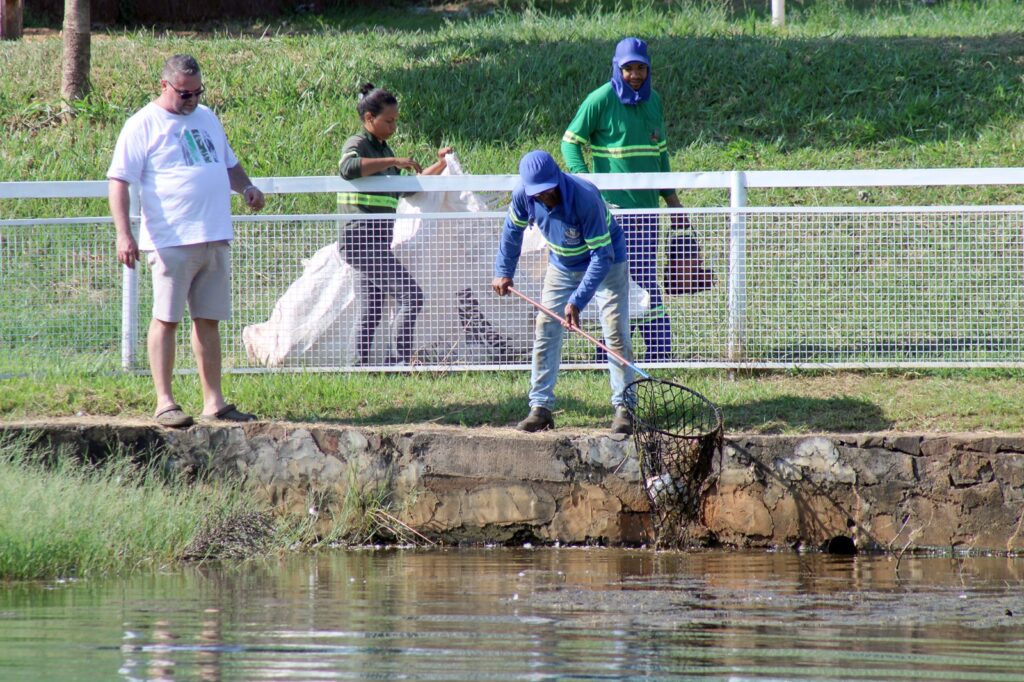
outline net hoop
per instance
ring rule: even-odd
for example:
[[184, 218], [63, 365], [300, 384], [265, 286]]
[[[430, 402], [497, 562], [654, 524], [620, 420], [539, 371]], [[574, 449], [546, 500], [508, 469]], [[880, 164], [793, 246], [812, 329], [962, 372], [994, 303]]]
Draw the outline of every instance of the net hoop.
[[693, 543], [698, 536], [707, 534], [703, 521], [703, 499], [713, 485], [713, 461], [715, 454], [721, 455], [724, 429], [723, 417], [720, 408], [698, 392], [680, 384], [647, 376], [633, 382], [626, 388], [632, 400], [630, 410], [633, 421], [633, 436], [640, 465], [643, 486], [648, 499], [655, 533], [655, 546], [678, 548]]
[[[635, 425], [639, 423], [644, 430], [662, 435], [679, 438], [698, 438], [722, 431], [724, 425], [722, 412], [718, 406], [697, 391], [677, 383], [652, 377], [645, 377], [634, 381], [627, 386], [627, 395], [633, 396], [634, 402], [630, 409]], [[691, 428], [689, 433], [682, 433], [664, 427], [668, 425], [663, 413], [651, 411], [651, 406], [647, 400], [647, 389], [654, 385], [658, 385], [680, 393], [703, 407], [711, 418], [701, 421], [705, 427], [696, 432]], [[677, 421], [673, 426], [679, 426]]]

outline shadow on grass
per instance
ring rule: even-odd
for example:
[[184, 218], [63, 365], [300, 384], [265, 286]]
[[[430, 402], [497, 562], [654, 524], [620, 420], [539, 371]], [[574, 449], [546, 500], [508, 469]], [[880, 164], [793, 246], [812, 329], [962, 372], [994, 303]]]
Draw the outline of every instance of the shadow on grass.
[[[425, 159], [429, 151], [451, 143], [473, 173], [512, 173], [520, 153], [539, 146], [558, 154], [561, 136], [585, 95], [607, 81], [615, 42], [636, 25], [616, 23], [616, 16], [580, 19], [579, 28], [544, 27], [545, 18], [516, 22], [516, 15], [436, 30], [403, 31], [388, 24], [349, 30], [341, 19], [325, 15], [313, 19], [302, 51], [254, 40], [225, 66], [217, 62], [222, 43], [215, 33], [193, 37], [201, 60], [209, 60], [212, 85], [203, 100], [221, 115], [250, 172], [265, 176], [335, 174], [338, 154], [347, 136], [360, 129], [355, 109], [358, 83], [369, 81], [393, 91], [401, 103], [402, 117], [395, 150]], [[1016, 123], [1024, 106], [1024, 50], [1019, 31], [981, 37], [785, 37], [779, 34], [660, 35], [649, 29], [654, 85], [664, 102], [669, 149], [674, 158], [694, 158], [690, 166], [677, 162], [677, 171], [712, 162], [708, 170], [757, 167], [779, 161], [758, 159], [760, 154], [811, 150], [856, 160], [845, 148], [906, 148], [953, 143], [939, 162]], [[91, 145], [109, 150], [120, 124], [152, 95], [152, 76], [132, 65], [112, 74], [94, 66], [98, 87], [93, 108], [81, 111]], [[59, 145], [41, 123], [52, 115], [38, 109], [42, 93], [36, 80], [12, 82], [0, 95], [12, 114], [1, 117], [12, 133], [41, 135], [31, 146]], [[106, 154], [83, 154], [70, 167], [33, 169], [38, 177], [103, 177]], [[699, 158], [708, 149], [718, 152], [710, 162]], [[379, 56], [382, 51], [402, 57], [392, 62]], [[262, 77], [252, 82], [248, 75], [258, 66]], [[919, 164], [936, 163], [918, 154]], [[96, 203], [73, 208], [92, 211]]]
[[[799, 148], [830, 150], [837, 145], [919, 144], [977, 135], [995, 122], [1014, 119], [1024, 103], [1024, 95], [1017, 86], [1024, 72], [1019, 35], [1009, 34], [980, 38], [859, 37], [782, 39], [772, 36], [687, 37], [651, 37], [654, 86], [663, 99], [670, 149], [697, 144], [724, 144], [737, 162], [751, 163], [754, 144], [771, 145], [784, 151]], [[446, 59], [444, 50], [433, 43], [411, 48], [415, 64], [403, 69], [360, 75], [396, 93], [408, 114], [402, 121], [413, 137], [432, 140], [435, 144], [538, 141], [557, 152], [561, 133], [588, 92], [606, 82], [615, 40], [581, 39], [573, 35], [560, 42], [534, 42], [484, 36], [453, 49]], [[472, 105], [451, 93], [480, 93]]]
[[[744, 432], [770, 434], [822, 432], [851, 433], [883, 431], [892, 428], [894, 422], [887, 420], [878, 406], [866, 401], [852, 398], [815, 398], [783, 396], [749, 402], [722, 406], [726, 433]], [[362, 426], [410, 424], [429, 424], [471, 427], [512, 427], [529, 412], [526, 395], [521, 398], [498, 405], [466, 404], [447, 404], [443, 406], [414, 406], [406, 408], [384, 408], [362, 415], [345, 418], [344, 423]], [[607, 429], [614, 415], [611, 408], [595, 407], [593, 403], [560, 394], [555, 412], [556, 428], [595, 430]]]
[[514, 401], [514, 404], [492, 405], [447, 403], [437, 406], [421, 405], [406, 407], [384, 408], [356, 416], [346, 417], [343, 423], [362, 426], [373, 426], [411, 424], [449, 426], [480, 427], [512, 427], [525, 416], [529, 409], [525, 395], [522, 399]]
[[794, 396], [781, 396], [762, 400], [722, 406], [726, 432], [753, 432], [769, 434], [800, 432], [838, 432], [849, 433], [881, 431], [891, 429], [894, 423], [885, 417], [881, 409], [875, 404], [862, 400], [844, 397], [830, 398], [813, 398]]
[[[398, 425], [410, 424], [476, 427], [512, 428], [529, 413], [528, 382], [524, 380], [523, 392], [511, 398], [497, 397], [492, 401], [483, 400], [479, 402], [454, 402], [446, 400], [443, 404], [431, 404], [419, 403], [407, 406], [384, 407], [345, 417], [336, 421], [340, 423], [363, 426]], [[556, 391], [558, 402], [554, 411], [556, 428], [598, 430], [609, 426], [613, 416], [611, 405], [595, 407], [594, 401], [573, 398], [567, 385], [564, 390]], [[330, 418], [322, 421], [335, 421]]]
[[[94, 26], [112, 25], [119, 28], [155, 28], [201, 34], [218, 31], [248, 32], [259, 38], [263, 22], [283, 22], [280, 27], [291, 35], [311, 33], [327, 25], [340, 29], [358, 30], [382, 24], [392, 29], [413, 30], [438, 29], [448, 22], [490, 15], [499, 7], [510, 12], [538, 11], [548, 16], [572, 16], [578, 13], [620, 13], [632, 10], [649, 10], [654, 3], [649, 0], [502, 0], [326, 0], [305, 3], [281, 0], [259, 3], [248, 3], [222, 0], [218, 2], [183, 2], [177, 6], [162, 2], [93, 2], [92, 19]], [[60, 30], [63, 6], [62, 0], [36, 0], [24, 9], [26, 27]], [[725, 0], [725, 13], [733, 21], [745, 18], [765, 19], [771, 16], [771, 3], [764, 0]], [[879, 0], [846, 0], [847, 11], [867, 13], [878, 8]], [[827, 12], [832, 9], [831, 0], [797, 0], [796, 11], [808, 11], [821, 4]], [[908, 0], [886, 9], [888, 14], [907, 16], [914, 3], [924, 0]]]

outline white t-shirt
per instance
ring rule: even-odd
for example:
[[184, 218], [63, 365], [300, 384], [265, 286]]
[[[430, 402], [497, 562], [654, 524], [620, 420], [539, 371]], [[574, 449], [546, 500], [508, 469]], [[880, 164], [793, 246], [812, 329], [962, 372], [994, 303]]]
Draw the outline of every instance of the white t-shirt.
[[141, 219], [140, 250], [150, 251], [159, 248], [233, 239], [230, 205], [230, 186], [227, 169], [237, 165], [238, 161], [216, 116], [207, 106], [200, 105], [189, 115], [173, 114], [152, 101], [128, 119], [119, 135], [107, 177], [141, 185]]

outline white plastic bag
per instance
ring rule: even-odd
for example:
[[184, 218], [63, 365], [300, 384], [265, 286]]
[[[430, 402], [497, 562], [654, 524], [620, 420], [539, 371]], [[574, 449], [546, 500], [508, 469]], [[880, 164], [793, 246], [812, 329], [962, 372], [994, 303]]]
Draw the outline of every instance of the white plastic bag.
[[[489, 287], [503, 219], [484, 221], [470, 214], [491, 210], [491, 204], [498, 199], [467, 191], [436, 193], [419, 193], [400, 199], [394, 231], [393, 251], [424, 291], [424, 306], [418, 318], [413, 344], [415, 361], [432, 363], [489, 362], [527, 358], [532, 337], [532, 318], [526, 310], [498, 300]], [[358, 296], [361, 274], [340, 256], [336, 242], [320, 249], [305, 265], [304, 272], [277, 301], [268, 321], [243, 328], [243, 338], [250, 361], [272, 367], [287, 365], [334, 367], [351, 365], [356, 359], [356, 340], [363, 308]], [[390, 300], [370, 351], [370, 363], [377, 363], [392, 352], [395, 317], [394, 301]], [[467, 219], [425, 220], [407, 216], [441, 212], [467, 212]], [[445, 174], [461, 175], [461, 165], [453, 154], [448, 156]], [[531, 259], [545, 258], [544, 252], [535, 251]]]
[[359, 306], [355, 304], [358, 273], [341, 258], [337, 242], [333, 242], [319, 250], [305, 262], [303, 274], [291, 284], [275, 305], [268, 321], [243, 328], [242, 337], [250, 362], [276, 367], [288, 364], [304, 364], [314, 366], [346, 366], [355, 358], [355, 334], [358, 327]]
[[[423, 192], [400, 198], [396, 212], [401, 215], [459, 212], [485, 212], [495, 210], [500, 197], [493, 195], [482, 195], [472, 191], [452, 191], [448, 192]], [[422, 222], [421, 218], [407, 217], [400, 217], [395, 220], [392, 248], [414, 237], [420, 229]], [[445, 158], [446, 166], [440, 175], [445, 176], [457, 176], [463, 174], [462, 165], [455, 153], [449, 153]]]
[[[529, 361], [536, 310], [520, 301], [496, 296], [491, 289], [494, 261], [504, 217], [485, 219], [472, 215], [494, 210], [501, 197], [481, 195], [471, 191], [416, 193], [400, 200], [394, 227], [393, 251], [424, 292], [424, 304], [416, 324], [413, 346], [415, 362], [434, 364], [487, 364]], [[272, 367], [291, 365], [338, 367], [352, 365], [357, 357], [356, 340], [363, 308], [358, 296], [361, 273], [342, 258], [335, 242], [318, 250], [305, 264], [304, 272], [276, 302], [268, 321], [243, 328], [243, 338], [250, 361]], [[515, 280], [517, 288], [538, 301], [548, 260], [546, 242], [535, 226], [527, 229]], [[377, 363], [393, 353], [397, 307], [389, 300], [371, 348], [370, 363]], [[636, 317], [648, 311], [647, 293], [631, 282], [630, 298], [631, 316]], [[445, 175], [461, 175], [462, 167], [455, 155], [448, 155]], [[466, 212], [466, 218], [422, 219], [421, 214]], [[583, 319], [588, 322], [599, 320], [596, 304], [585, 307]]]
[[[411, 273], [424, 293], [424, 306], [417, 320], [414, 342], [414, 353], [417, 361], [425, 363], [488, 363], [527, 359], [532, 338], [532, 325], [527, 316], [506, 301], [500, 301], [490, 288], [494, 259], [504, 218], [483, 219], [473, 215], [494, 210], [501, 197], [482, 195], [469, 190], [438, 193], [417, 193], [399, 200], [393, 245], [395, 255]], [[467, 218], [422, 219], [406, 216], [431, 213], [467, 213]], [[444, 175], [462, 175], [462, 168], [455, 154], [449, 154]], [[386, 339], [394, 338], [397, 307], [392, 307]]]

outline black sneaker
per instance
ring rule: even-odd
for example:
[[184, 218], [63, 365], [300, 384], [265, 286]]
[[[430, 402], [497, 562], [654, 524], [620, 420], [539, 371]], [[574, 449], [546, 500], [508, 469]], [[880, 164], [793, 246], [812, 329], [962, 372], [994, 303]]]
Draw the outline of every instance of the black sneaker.
[[622, 434], [629, 435], [633, 433], [633, 426], [631, 416], [627, 407], [620, 405], [616, 407], [615, 414], [610, 427], [611, 433], [616, 434]]
[[529, 432], [534, 432], [546, 430], [554, 428], [554, 422], [552, 414], [550, 410], [541, 406], [536, 406], [531, 408], [529, 415], [515, 426], [517, 430]]

